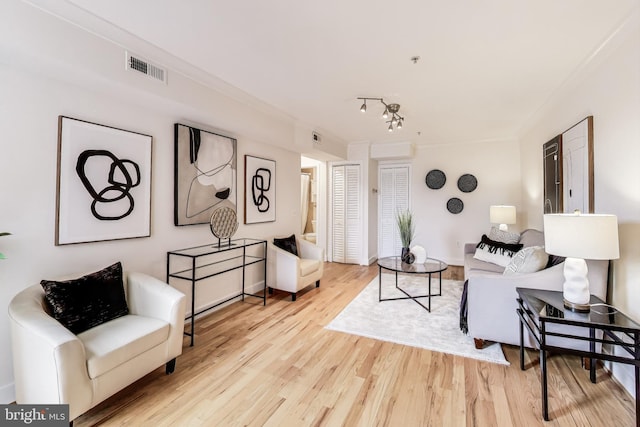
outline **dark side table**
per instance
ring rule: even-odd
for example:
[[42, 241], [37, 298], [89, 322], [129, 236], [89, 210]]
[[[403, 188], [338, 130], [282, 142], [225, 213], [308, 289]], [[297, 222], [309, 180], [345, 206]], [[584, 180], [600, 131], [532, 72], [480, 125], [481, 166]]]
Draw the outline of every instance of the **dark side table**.
[[[547, 351], [572, 354], [590, 359], [590, 381], [596, 383], [595, 359], [635, 365], [636, 416], [636, 426], [640, 427], [640, 410], [640, 325], [613, 307], [607, 305], [600, 299], [592, 295], [590, 302], [592, 306], [590, 312], [584, 313], [573, 312], [563, 306], [563, 292], [522, 288], [516, 288], [518, 295], [518, 307], [517, 312], [520, 319], [520, 368], [524, 371], [524, 328], [526, 327], [538, 346], [540, 354], [542, 397], [542, 413], [544, 420], [549, 421], [547, 387]], [[588, 343], [589, 350], [581, 350], [549, 344], [550, 337], [564, 338], [563, 343]], [[596, 346], [597, 343], [611, 346], [612, 354], [602, 353], [602, 346]], [[550, 325], [569, 325], [575, 327], [569, 329], [555, 327]]]

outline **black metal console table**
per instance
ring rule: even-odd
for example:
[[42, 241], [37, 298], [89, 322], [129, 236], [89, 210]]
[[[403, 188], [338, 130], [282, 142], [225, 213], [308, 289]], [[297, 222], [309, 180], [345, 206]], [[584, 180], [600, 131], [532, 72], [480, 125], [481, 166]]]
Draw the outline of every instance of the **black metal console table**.
[[[204, 245], [167, 252], [167, 284], [172, 278], [190, 281], [191, 285], [191, 314], [186, 318], [190, 320], [190, 332], [185, 332], [185, 335], [192, 337], [190, 346], [194, 346], [194, 328], [195, 316], [215, 308], [236, 298], [241, 297], [244, 302], [244, 296], [249, 296], [263, 299], [263, 305], [266, 305], [267, 251], [267, 241], [247, 238], [241, 238], [224, 242]], [[195, 312], [195, 300], [196, 282], [238, 269], [242, 269], [242, 288], [241, 292], [202, 310]], [[247, 266], [263, 262], [264, 280], [264, 287], [262, 295], [254, 294], [245, 292], [245, 271]], [[176, 271], [172, 271], [171, 260], [175, 257], [186, 258], [190, 264], [185, 268], [186, 263]], [[248, 248], [262, 246], [262, 253], [247, 253]]]
[[[549, 421], [547, 386], [547, 352], [552, 352], [573, 354], [590, 359], [590, 381], [596, 383], [595, 359], [606, 360], [635, 366], [636, 426], [640, 426], [640, 344], [640, 325], [613, 307], [607, 305], [600, 299], [592, 295], [590, 300], [591, 308], [590, 312], [584, 313], [574, 312], [564, 306], [562, 292], [536, 289], [516, 288], [518, 295], [518, 307], [517, 312], [520, 319], [520, 368], [524, 371], [524, 328], [525, 326], [538, 345], [540, 352], [540, 358], [542, 397], [542, 413], [544, 420]], [[580, 350], [558, 345], [550, 345], [549, 340], [553, 337], [565, 339], [564, 343], [588, 343], [589, 350]], [[597, 351], [597, 343], [612, 346], [611, 354], [602, 352], [601, 347]], [[575, 328], [554, 328], [553, 325], [569, 325]], [[601, 335], [595, 332], [601, 330]]]

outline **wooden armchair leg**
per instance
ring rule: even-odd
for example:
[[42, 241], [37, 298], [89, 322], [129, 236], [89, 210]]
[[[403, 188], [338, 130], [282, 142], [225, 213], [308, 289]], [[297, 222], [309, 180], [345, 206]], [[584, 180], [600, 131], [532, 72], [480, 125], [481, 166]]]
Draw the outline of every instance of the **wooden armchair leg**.
[[296, 301], [296, 296], [297, 294], [295, 293], [291, 293], [291, 299], [292, 301]]
[[316, 288], [320, 287], [320, 280], [317, 280], [316, 283]]
[[482, 339], [474, 338], [474, 342], [475, 348], [479, 350], [483, 349], [484, 345], [484, 340]]

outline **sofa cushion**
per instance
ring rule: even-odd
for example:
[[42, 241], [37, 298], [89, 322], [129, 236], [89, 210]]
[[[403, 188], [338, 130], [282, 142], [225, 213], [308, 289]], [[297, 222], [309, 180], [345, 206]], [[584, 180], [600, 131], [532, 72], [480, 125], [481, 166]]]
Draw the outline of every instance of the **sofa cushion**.
[[84, 345], [89, 377], [93, 379], [98, 377], [167, 340], [169, 336], [170, 326], [167, 322], [155, 318], [133, 315], [126, 315], [95, 327], [79, 334], [78, 337]]
[[512, 244], [518, 244], [520, 239], [520, 234], [515, 232], [511, 232], [506, 230], [500, 230], [496, 227], [491, 227], [491, 229], [488, 237], [492, 240], [503, 243]]
[[502, 274], [505, 268], [500, 266], [499, 265], [479, 260], [474, 258], [474, 253], [465, 255], [464, 265], [465, 271], [465, 277], [469, 277], [470, 274], [475, 273], [497, 273]]
[[539, 271], [546, 267], [549, 257], [542, 246], [531, 246], [524, 248], [514, 255], [511, 261], [506, 267], [504, 271], [504, 275], [511, 275], [516, 274], [531, 273]]
[[291, 253], [296, 256], [298, 256], [297, 244], [296, 241], [295, 234], [292, 234], [291, 236], [283, 238], [274, 238], [273, 242], [275, 246], [286, 251]]
[[45, 303], [52, 316], [73, 333], [78, 334], [103, 323], [125, 315], [129, 313], [124, 291], [122, 275], [122, 266], [120, 262], [98, 271], [75, 279], [64, 281], [41, 280], [41, 284], [45, 293]]
[[320, 268], [320, 264], [321, 262], [320, 260], [310, 259], [300, 259], [300, 275], [303, 277], [308, 275], [316, 271]]
[[522, 247], [537, 246], [544, 246], [544, 233], [538, 230], [532, 229], [526, 229], [521, 233], [520, 242], [518, 242], [524, 246]]

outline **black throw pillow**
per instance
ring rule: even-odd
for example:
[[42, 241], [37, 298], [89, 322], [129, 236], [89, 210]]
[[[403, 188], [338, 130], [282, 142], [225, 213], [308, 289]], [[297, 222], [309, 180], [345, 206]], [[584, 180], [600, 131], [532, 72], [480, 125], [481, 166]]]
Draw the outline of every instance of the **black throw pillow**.
[[45, 292], [45, 299], [46, 305], [53, 317], [73, 333], [78, 334], [101, 324], [129, 313], [124, 291], [122, 269], [121, 263], [119, 262], [104, 269], [76, 279], [58, 282], [56, 281], [42, 280], [41, 285]]
[[297, 245], [296, 243], [295, 234], [292, 234], [291, 236], [284, 238], [274, 238], [274, 245], [297, 256], [298, 256]]
[[476, 247], [480, 247], [481, 248], [486, 246], [490, 246], [511, 252], [515, 253], [519, 251], [523, 248], [523, 244], [517, 243], [519, 244], [509, 244], [492, 240], [487, 237], [487, 236], [483, 234], [481, 241]]

